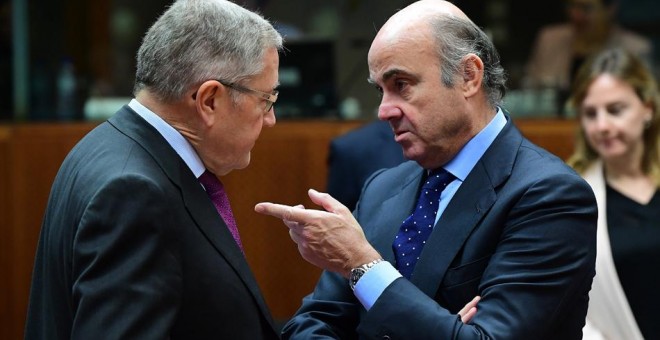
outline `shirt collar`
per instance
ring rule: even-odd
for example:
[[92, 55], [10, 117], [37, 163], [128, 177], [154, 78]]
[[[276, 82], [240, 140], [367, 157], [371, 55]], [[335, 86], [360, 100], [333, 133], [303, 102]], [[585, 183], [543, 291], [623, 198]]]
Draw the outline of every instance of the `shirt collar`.
[[198, 179], [205, 170], [205, 168], [201, 160], [193, 147], [188, 140], [164, 120], [156, 114], [140, 103], [136, 99], [132, 99], [128, 105], [132, 109], [158, 131], [166, 140], [169, 144], [177, 153]]
[[500, 132], [505, 127], [507, 121], [502, 110], [498, 107], [497, 112], [493, 119], [476, 135], [463, 147], [455, 157], [444, 166], [444, 169], [453, 175], [462, 182], [463, 182], [476, 164], [490, 146]]

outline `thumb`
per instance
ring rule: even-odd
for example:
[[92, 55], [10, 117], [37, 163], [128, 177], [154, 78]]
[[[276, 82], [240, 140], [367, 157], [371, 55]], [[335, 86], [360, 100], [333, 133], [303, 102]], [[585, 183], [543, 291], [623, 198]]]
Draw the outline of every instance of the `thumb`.
[[308, 189], [308, 195], [312, 201], [314, 203], [320, 206], [325, 210], [333, 213], [342, 214], [346, 212], [350, 213], [347, 207], [346, 207], [330, 195], [326, 193], [322, 193], [317, 191], [313, 189]]

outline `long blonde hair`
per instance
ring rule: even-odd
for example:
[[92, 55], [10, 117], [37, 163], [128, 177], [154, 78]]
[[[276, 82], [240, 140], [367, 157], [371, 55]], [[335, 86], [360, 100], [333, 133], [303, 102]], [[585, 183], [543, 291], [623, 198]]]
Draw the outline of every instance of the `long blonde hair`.
[[[629, 84], [643, 103], [652, 107], [652, 117], [649, 125], [645, 126], [643, 137], [644, 151], [642, 158], [642, 170], [653, 179], [656, 184], [660, 186], [660, 113], [660, 96], [657, 83], [649, 69], [639, 58], [621, 49], [607, 49], [593, 56], [580, 68], [572, 85], [571, 96], [568, 100], [568, 105], [577, 111], [585, 97], [592, 82], [600, 75], [609, 74]], [[579, 173], [583, 173], [591, 164], [598, 159], [598, 153], [587, 143], [583, 128], [579, 125], [577, 133], [575, 150], [572, 156], [566, 162]]]

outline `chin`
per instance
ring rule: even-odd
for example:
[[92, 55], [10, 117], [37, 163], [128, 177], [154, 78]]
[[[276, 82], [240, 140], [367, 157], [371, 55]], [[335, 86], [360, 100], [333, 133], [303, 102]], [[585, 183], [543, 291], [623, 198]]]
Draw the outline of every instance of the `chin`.
[[251, 159], [251, 154], [248, 152], [242, 159], [239, 164], [238, 163], [237, 169], [243, 169], [247, 167], [250, 163]]
[[612, 160], [620, 158], [626, 155], [626, 151], [616, 150], [599, 150], [598, 153], [600, 158], [604, 159], [605, 160]]
[[417, 154], [411, 150], [404, 149], [403, 154], [404, 158], [408, 160], [411, 160], [419, 162], [420, 159], [418, 154]]
[[421, 145], [417, 144], [413, 144], [411, 143], [404, 147], [403, 148], [403, 154], [406, 159], [415, 161], [421, 164], [427, 162], [434, 157], [430, 149]]
[[626, 155], [625, 153], [602, 153], [600, 157], [606, 160], [614, 160], [619, 159]]
[[415, 153], [405, 153], [404, 151], [404, 158], [407, 160], [411, 160], [416, 162], [422, 167], [426, 169], [434, 168], [433, 167], [432, 161], [431, 163], [428, 158], [421, 154]]

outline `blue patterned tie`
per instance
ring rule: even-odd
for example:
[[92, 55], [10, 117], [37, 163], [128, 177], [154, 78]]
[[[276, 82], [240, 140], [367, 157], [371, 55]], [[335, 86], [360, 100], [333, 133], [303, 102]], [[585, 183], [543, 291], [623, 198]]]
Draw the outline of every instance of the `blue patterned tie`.
[[425, 243], [432, 231], [438, 210], [438, 206], [440, 195], [444, 189], [455, 177], [441, 168], [431, 172], [422, 187], [417, 203], [413, 212], [409, 217], [405, 219], [394, 241], [393, 246], [396, 262], [396, 267], [403, 276], [410, 279], [411, 275]]

